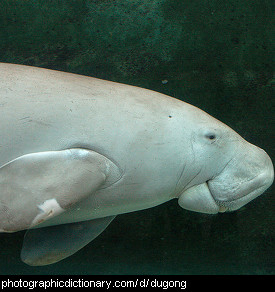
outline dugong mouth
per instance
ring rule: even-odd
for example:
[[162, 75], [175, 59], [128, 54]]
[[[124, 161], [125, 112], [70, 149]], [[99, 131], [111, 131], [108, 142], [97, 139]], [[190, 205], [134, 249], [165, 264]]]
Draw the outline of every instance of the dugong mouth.
[[219, 174], [204, 182], [186, 189], [180, 194], [178, 202], [181, 207], [188, 210], [205, 213], [214, 214], [221, 212], [234, 211], [240, 208], [263, 193], [267, 189], [270, 187], [274, 179], [274, 168], [271, 160], [265, 152], [259, 148], [251, 148], [255, 152], [249, 160], [247, 159], [240, 163], [238, 158], [232, 159], [226, 165]]
[[191, 187], [184, 191], [179, 197], [178, 202], [181, 207], [188, 210], [198, 212], [210, 214], [214, 214], [227, 212], [234, 211], [240, 208], [260, 195], [272, 184], [273, 180], [273, 172], [271, 176], [264, 173], [259, 175], [254, 178], [243, 183], [237, 188], [232, 187], [225, 190], [225, 188], [219, 188], [219, 186], [215, 180], [210, 180], [201, 184]]
[[256, 198], [263, 193], [267, 189], [270, 187], [273, 181], [273, 171], [272, 174], [263, 173], [243, 183], [237, 187], [232, 187], [227, 193], [223, 193], [224, 190], [220, 190], [218, 189], [214, 179], [212, 182], [211, 180], [207, 182], [208, 189], [212, 196], [215, 201], [220, 208], [220, 212], [230, 211], [234, 211], [240, 208]]
[[210, 214], [215, 214], [219, 212], [223, 212], [227, 211], [227, 208], [223, 205], [218, 204], [214, 198], [213, 197], [209, 189], [208, 184], [207, 182], [200, 184], [189, 188], [182, 193], [179, 197], [178, 202], [181, 207], [188, 210], [198, 212]]

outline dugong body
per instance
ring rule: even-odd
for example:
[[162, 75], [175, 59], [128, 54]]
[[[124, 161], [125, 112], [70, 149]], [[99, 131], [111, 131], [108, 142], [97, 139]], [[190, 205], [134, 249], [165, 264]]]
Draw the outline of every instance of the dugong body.
[[104, 230], [116, 215], [152, 207], [177, 197], [181, 207], [195, 211], [214, 214], [220, 212], [236, 210], [262, 193], [272, 184], [274, 174], [271, 160], [263, 150], [247, 142], [229, 127], [194, 106], [168, 96], [153, 91], [79, 75], [26, 66], [1, 63], [0, 69], [0, 231], [7, 232], [29, 229], [26, 234], [21, 255], [22, 260], [31, 265], [43, 265], [56, 262], [74, 253], [93, 239]]

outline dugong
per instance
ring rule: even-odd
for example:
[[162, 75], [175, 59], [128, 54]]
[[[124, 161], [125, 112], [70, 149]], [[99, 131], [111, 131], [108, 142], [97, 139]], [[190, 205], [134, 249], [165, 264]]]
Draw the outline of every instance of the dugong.
[[79, 75], [28, 66], [0, 63], [0, 232], [14, 232], [27, 229], [21, 253], [21, 260], [30, 265], [45, 265], [57, 262], [71, 255], [97, 237], [110, 223], [116, 215], [152, 207], [176, 198], [180, 206], [188, 210], [212, 214], [237, 210], [264, 192], [273, 182], [274, 172], [271, 160], [265, 151], [249, 143], [229, 127], [196, 107], [171, 97], [150, 90]]

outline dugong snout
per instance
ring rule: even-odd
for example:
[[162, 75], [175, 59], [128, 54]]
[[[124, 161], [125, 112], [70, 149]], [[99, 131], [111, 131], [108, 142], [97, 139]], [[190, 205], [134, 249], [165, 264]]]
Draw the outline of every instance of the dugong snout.
[[209, 189], [215, 201], [223, 211], [233, 211], [240, 208], [263, 193], [267, 189], [270, 187], [274, 179], [274, 168], [271, 160], [265, 151], [251, 144], [250, 143], [248, 149], [244, 149], [246, 153], [242, 153], [231, 159], [220, 174], [208, 182]]
[[193, 211], [211, 214], [228, 211], [234, 211], [240, 208], [263, 193], [267, 189], [270, 187], [274, 179], [274, 170], [272, 162], [270, 158], [265, 151], [246, 142], [246, 147], [241, 147], [244, 152], [231, 158], [221, 172], [216, 176], [205, 182], [187, 189], [179, 197], [179, 204], [182, 208]]

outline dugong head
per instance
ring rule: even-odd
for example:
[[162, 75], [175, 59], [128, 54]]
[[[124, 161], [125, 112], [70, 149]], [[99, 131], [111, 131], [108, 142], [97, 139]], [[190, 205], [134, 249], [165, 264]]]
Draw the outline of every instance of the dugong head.
[[237, 210], [263, 193], [266, 189], [270, 187], [274, 178], [274, 171], [271, 159], [264, 150], [249, 143], [229, 127], [211, 117], [203, 116], [202, 122], [199, 122], [197, 128], [192, 133], [191, 143], [193, 155], [192, 166], [193, 164], [193, 176], [189, 184], [188, 183], [178, 197], [179, 205], [183, 208], [194, 211], [213, 214], [220, 212], [231, 211]]

